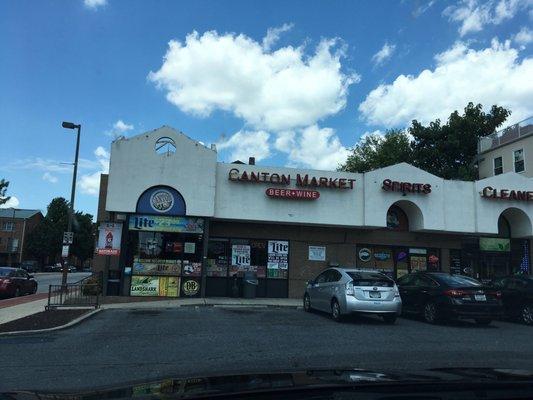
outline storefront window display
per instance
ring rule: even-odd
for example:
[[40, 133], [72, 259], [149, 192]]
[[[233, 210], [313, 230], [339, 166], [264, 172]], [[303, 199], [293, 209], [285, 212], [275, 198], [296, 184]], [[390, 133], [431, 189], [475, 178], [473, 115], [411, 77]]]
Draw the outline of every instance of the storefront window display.
[[[210, 238], [208, 246], [208, 254], [206, 274], [208, 278], [208, 290], [212, 289], [219, 295], [231, 295], [235, 284], [234, 279], [239, 279], [244, 276], [244, 272], [249, 271], [255, 272], [259, 280], [258, 297], [264, 289], [265, 293], [268, 285], [265, 281], [286, 281], [288, 277], [289, 264], [288, 260], [289, 254], [289, 242], [281, 240], [241, 239]], [[223, 289], [221, 282], [216, 283], [214, 278], [226, 278], [230, 279]]]
[[357, 252], [357, 267], [375, 269], [387, 275], [396, 279], [411, 272], [422, 271], [440, 271], [439, 253], [439, 249], [413, 248], [390, 246], [368, 245], [359, 245], [356, 250]]
[[202, 253], [203, 235], [196, 232], [202, 232], [202, 222], [196, 219], [177, 217], [142, 216], [147, 220], [140, 224], [138, 216], [131, 216], [129, 238], [132, 251], [132, 277], [130, 295], [135, 296], [159, 296], [178, 297], [182, 295], [191, 296], [198, 295], [202, 268]]

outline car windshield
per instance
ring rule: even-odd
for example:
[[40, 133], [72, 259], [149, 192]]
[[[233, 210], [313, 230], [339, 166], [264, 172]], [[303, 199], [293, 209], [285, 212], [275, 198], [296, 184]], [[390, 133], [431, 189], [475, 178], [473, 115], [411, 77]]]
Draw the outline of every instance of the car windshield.
[[394, 286], [394, 282], [390, 279], [384, 275], [379, 273], [365, 272], [346, 272], [353, 280], [353, 286], [371, 286], [386, 287], [390, 287]]
[[441, 281], [451, 287], [477, 286], [481, 286], [482, 283], [472, 278], [463, 276], [457, 275], [437, 274], [439, 275], [435, 275], [439, 281]]
[[[39, 391], [33, 398], [106, 398], [104, 394], [89, 395], [90, 388], [119, 388], [126, 381], [140, 384], [126, 396], [166, 395], [169, 388], [179, 389], [182, 398], [202, 387], [218, 397], [212, 376], [263, 373], [273, 378], [282, 371], [317, 369], [370, 369], [377, 374], [468, 367], [533, 369], [533, 282], [522, 277], [533, 274], [533, 0], [0, 0], [0, 395], [14, 389]], [[252, 378], [250, 388], [277, 387], [274, 381]], [[193, 379], [180, 386], [165, 379]], [[359, 374], [343, 374], [358, 382]]]

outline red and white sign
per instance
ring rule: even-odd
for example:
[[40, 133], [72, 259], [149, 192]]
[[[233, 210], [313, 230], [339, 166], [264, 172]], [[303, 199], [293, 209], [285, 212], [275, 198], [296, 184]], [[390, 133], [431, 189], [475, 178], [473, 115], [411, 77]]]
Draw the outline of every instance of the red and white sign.
[[272, 188], [268, 188], [265, 192], [267, 196], [274, 198], [279, 198], [301, 200], [314, 200], [319, 199], [320, 195], [319, 191], [296, 189], [286, 189]]
[[99, 227], [99, 232], [97, 250], [97, 255], [109, 255], [116, 256], [120, 254], [120, 248], [122, 228], [122, 223], [101, 223]]

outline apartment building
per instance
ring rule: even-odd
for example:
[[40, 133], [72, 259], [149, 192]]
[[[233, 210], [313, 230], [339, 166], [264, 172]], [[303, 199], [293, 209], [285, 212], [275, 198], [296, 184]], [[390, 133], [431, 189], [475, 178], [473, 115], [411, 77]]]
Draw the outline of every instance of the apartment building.
[[25, 261], [25, 245], [28, 236], [31, 232], [38, 224], [42, 220], [43, 216], [40, 210], [6, 208], [0, 210], [0, 266], [13, 265]]
[[510, 172], [515, 172], [527, 177], [533, 177], [533, 116], [527, 119], [486, 137], [480, 139], [478, 145], [478, 157], [479, 179], [490, 177]]

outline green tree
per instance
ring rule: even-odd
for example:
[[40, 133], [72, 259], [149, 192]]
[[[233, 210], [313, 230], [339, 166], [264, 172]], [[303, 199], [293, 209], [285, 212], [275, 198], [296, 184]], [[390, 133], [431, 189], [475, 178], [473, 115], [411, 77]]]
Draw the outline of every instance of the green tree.
[[80, 212], [75, 212], [73, 227], [74, 239], [71, 249], [71, 253], [77, 257], [82, 263], [93, 256], [95, 247], [95, 225], [92, 220], [93, 218], [92, 214], [87, 214]]
[[[67, 230], [68, 225], [69, 207], [68, 201], [63, 198], [59, 197], [53, 199], [47, 208], [46, 216], [28, 237], [27, 248], [30, 253], [42, 262], [47, 258], [51, 262], [55, 262], [60, 255], [63, 237], [63, 233]], [[91, 257], [94, 250], [94, 230], [92, 220], [92, 215], [79, 212], [75, 212], [73, 222], [74, 242], [71, 248], [71, 254], [79, 258], [82, 262]]]
[[6, 196], [7, 187], [9, 186], [9, 182], [4, 180], [5, 179], [1, 179], [0, 182], [0, 205], [4, 204], [11, 199], [10, 198], [9, 196]]
[[397, 129], [387, 130], [384, 136], [376, 135], [368, 135], [351, 149], [352, 153], [348, 157], [345, 163], [338, 169], [342, 171], [364, 173], [376, 169], [403, 162], [407, 162], [412, 163], [412, 149], [408, 135], [402, 130]]
[[476, 105], [470, 103], [465, 107], [463, 115], [456, 111], [452, 113], [445, 124], [438, 119], [426, 126], [414, 120], [408, 131], [412, 136], [413, 162], [416, 166], [440, 177], [447, 179], [475, 180], [477, 175], [474, 163], [477, 153], [477, 146], [479, 138], [495, 132], [497, 128], [503, 124], [511, 113], [511, 111], [499, 106], [493, 105], [489, 113], [483, 112], [481, 104]]

